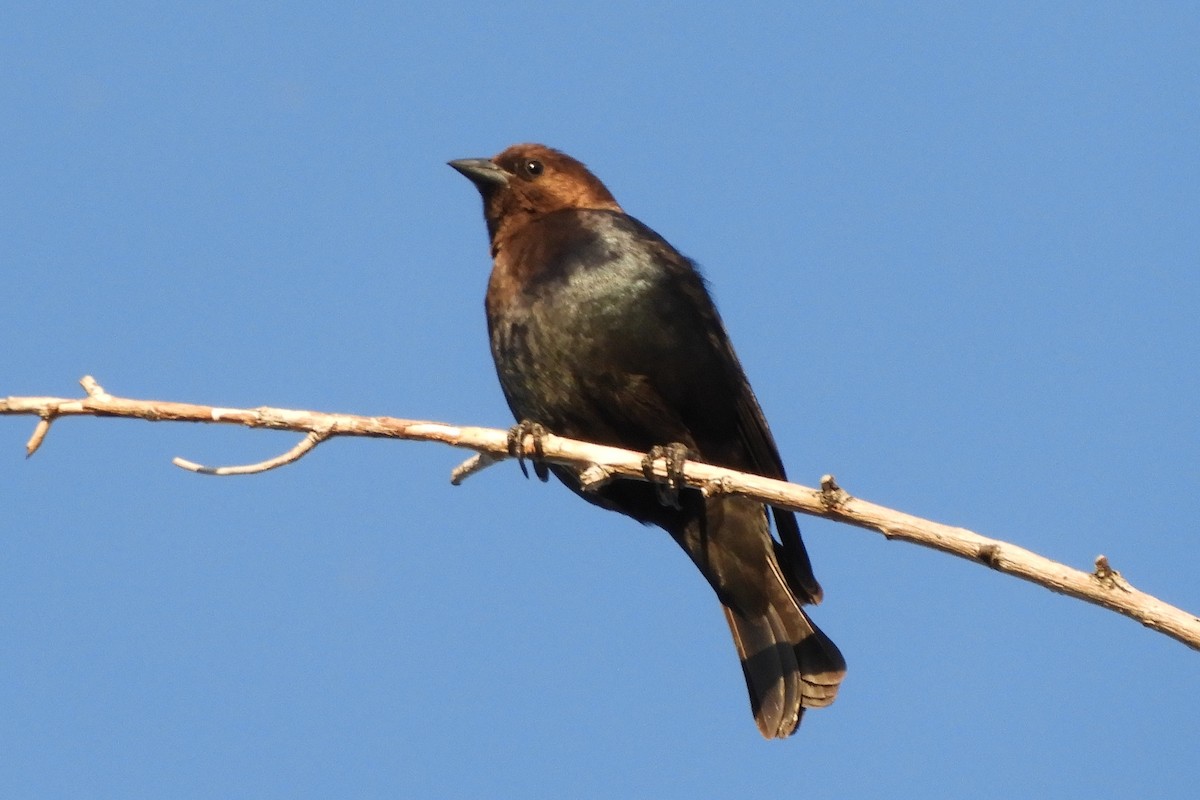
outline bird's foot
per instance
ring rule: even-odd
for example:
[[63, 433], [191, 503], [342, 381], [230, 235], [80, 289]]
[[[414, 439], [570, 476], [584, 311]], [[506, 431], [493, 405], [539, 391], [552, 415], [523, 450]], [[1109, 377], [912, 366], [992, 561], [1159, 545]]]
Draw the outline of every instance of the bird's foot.
[[[544, 483], [548, 480], [548, 467], [544, 460], [543, 439], [548, 433], [544, 427], [539, 423], [528, 420], [523, 420], [508, 430], [507, 444], [509, 455], [516, 458], [524, 476], [528, 479], [528, 472], [525, 463], [527, 456], [532, 463], [535, 475]], [[532, 455], [527, 454], [524, 443], [527, 436], [532, 438], [533, 450]]]
[[[659, 501], [662, 505], [677, 509], [681, 508], [679, 497], [680, 492], [685, 486], [683, 479], [683, 469], [691, 453], [685, 444], [674, 442], [664, 445], [656, 445], [647, 453], [642, 462], [643, 473], [648, 481], [656, 487]], [[654, 474], [654, 464], [659, 459], [663, 460], [667, 476], [664, 481]]]

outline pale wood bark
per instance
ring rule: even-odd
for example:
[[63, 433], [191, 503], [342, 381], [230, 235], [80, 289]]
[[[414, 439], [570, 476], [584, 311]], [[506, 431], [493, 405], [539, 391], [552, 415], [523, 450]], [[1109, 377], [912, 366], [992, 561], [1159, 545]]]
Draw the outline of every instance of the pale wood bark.
[[[966, 529], [930, 521], [850, 496], [828, 475], [816, 489], [690, 461], [683, 468], [683, 483], [707, 491], [749, 495], [772, 505], [849, 524], [964, 558], [1050, 589], [1116, 611], [1195, 649], [1200, 649], [1200, 618], [1134, 588], [1099, 555], [1093, 572], [1080, 571], [1009, 543], [985, 537]], [[307, 435], [287, 453], [257, 464], [231, 467], [207, 467], [177, 458], [174, 463], [184, 468], [213, 475], [250, 474], [291, 463], [334, 436], [361, 436], [438, 442], [477, 452], [450, 474], [456, 484], [474, 472], [510, 457], [509, 431], [382, 416], [362, 416], [277, 408], [226, 408], [186, 403], [123, 398], [108, 394], [89, 376], [80, 381], [88, 394], [83, 398], [11, 397], [0, 400], [0, 414], [22, 414], [40, 417], [26, 448], [29, 456], [39, 449], [54, 419], [64, 416], [114, 416], [155, 421], [220, 423], [295, 431]], [[643, 469], [644, 454], [548, 435], [538, 444], [545, 461], [577, 467], [586, 486], [596, 486], [613, 479], [646, 479]], [[653, 472], [660, 480], [668, 477], [661, 461], [654, 463]], [[526, 456], [532, 456], [534, 444], [528, 437], [522, 444]]]

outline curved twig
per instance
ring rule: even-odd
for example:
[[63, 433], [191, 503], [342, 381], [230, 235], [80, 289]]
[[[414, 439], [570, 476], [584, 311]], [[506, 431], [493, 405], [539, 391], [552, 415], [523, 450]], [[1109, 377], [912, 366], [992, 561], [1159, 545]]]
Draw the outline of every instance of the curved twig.
[[451, 483], [455, 486], [459, 485], [469, 477], [503, 460], [503, 458], [495, 456], [489, 453], [478, 452], [451, 470]]
[[195, 473], [219, 476], [248, 475], [264, 472], [294, 462], [312, 450], [321, 442], [329, 437], [329, 431], [309, 431], [306, 437], [289, 450], [281, 455], [253, 464], [232, 466], [214, 467], [205, 466], [180, 457], [175, 457], [171, 462], [176, 466]]

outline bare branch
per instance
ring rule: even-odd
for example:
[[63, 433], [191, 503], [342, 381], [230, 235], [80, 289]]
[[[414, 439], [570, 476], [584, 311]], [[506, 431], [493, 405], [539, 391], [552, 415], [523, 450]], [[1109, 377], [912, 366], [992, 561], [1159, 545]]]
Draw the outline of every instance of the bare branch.
[[261, 473], [296, 461], [329, 437], [329, 433], [321, 431], [310, 431], [307, 436], [287, 452], [273, 458], [249, 465], [218, 467], [208, 467], [179, 457], [173, 458], [172, 463], [179, 467], [196, 473], [221, 476], [243, 475]]
[[26, 445], [26, 457], [29, 458], [38, 450], [49, 430], [55, 414], [51, 411], [48, 411], [42, 415]]
[[477, 453], [452, 470], [451, 475], [451, 483], [455, 486], [459, 485], [469, 477], [499, 462], [503, 459], [492, 454], [486, 453]]
[[[736, 493], [754, 497], [771, 505], [850, 524], [967, 559], [1073, 597], [1116, 611], [1195, 649], [1200, 649], [1200, 618], [1136, 589], [1100, 555], [1091, 573], [1077, 570], [1012, 544], [984, 537], [971, 531], [926, 520], [850, 496], [831, 475], [823, 476], [819, 490], [694, 462], [683, 465], [683, 482], [709, 493]], [[275, 408], [235, 409], [183, 403], [129, 399], [108, 395], [90, 376], [82, 381], [88, 396], [82, 399], [43, 397], [10, 397], [0, 401], [0, 414], [23, 414], [41, 417], [27, 450], [35, 451], [49, 429], [50, 421], [60, 416], [115, 416], [155, 421], [182, 421], [229, 424], [303, 432], [309, 436], [290, 452], [260, 464], [229, 468], [190, 467], [209, 474], [243, 474], [258, 472], [296, 460], [327, 438], [338, 436], [362, 436], [438, 442], [475, 451], [479, 454], [453, 471], [452, 480], [456, 482], [509, 455], [509, 431], [386, 417], [372, 417]], [[540, 439], [545, 462], [569, 465], [580, 471], [586, 485], [594, 487], [616, 478], [643, 480], [644, 454], [547, 435]], [[650, 465], [655, 477], [668, 478], [661, 458]]]
[[80, 383], [87, 393], [89, 397], [100, 399], [106, 399], [110, 397], [99, 384], [94, 377], [87, 375], [80, 379]]
[[598, 464], [591, 464], [584, 469], [578, 476], [583, 489], [587, 492], [592, 492], [615, 479], [611, 470]]

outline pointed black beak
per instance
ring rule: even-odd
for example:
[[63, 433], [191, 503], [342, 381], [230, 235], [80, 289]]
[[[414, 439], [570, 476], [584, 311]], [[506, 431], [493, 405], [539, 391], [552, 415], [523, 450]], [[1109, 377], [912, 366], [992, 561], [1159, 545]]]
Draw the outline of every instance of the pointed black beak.
[[508, 184], [511, 174], [488, 159], [474, 158], [476, 159], [462, 159], [449, 161], [448, 165], [469, 179], [482, 191]]

